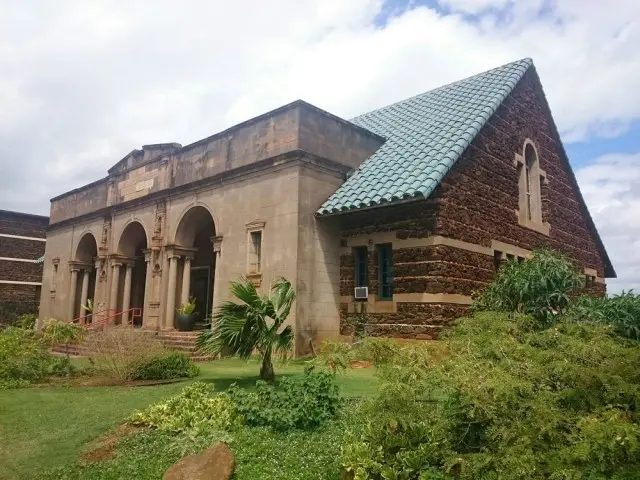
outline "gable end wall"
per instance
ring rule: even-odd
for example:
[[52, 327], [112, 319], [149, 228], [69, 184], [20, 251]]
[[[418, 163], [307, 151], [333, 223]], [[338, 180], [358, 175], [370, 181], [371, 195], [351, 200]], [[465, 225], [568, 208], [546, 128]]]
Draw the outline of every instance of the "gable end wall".
[[[341, 311], [341, 332], [346, 335], [351, 332], [350, 324], [357, 312], [366, 311], [366, 330], [369, 334], [409, 338], [435, 338], [440, 330], [466, 311], [472, 293], [486, 287], [495, 275], [493, 249], [523, 256], [537, 247], [546, 246], [565, 253], [579, 266], [597, 271], [599, 281], [587, 293], [604, 295], [604, 262], [583, 212], [578, 193], [562, 157], [562, 147], [547, 112], [546, 101], [535, 70], [531, 68], [483, 129], [431, 197], [425, 200], [341, 215], [341, 234], [343, 238], [340, 275]], [[539, 156], [540, 168], [546, 172], [548, 183], [541, 186], [542, 220], [551, 224], [549, 235], [520, 226], [516, 212], [519, 207], [518, 171], [514, 161], [516, 153], [521, 153], [526, 138], [534, 142]], [[393, 243], [394, 300], [391, 305], [377, 300], [377, 261], [375, 247], [377, 243]], [[369, 301], [359, 304], [353, 301], [354, 271], [352, 247], [369, 246]]]

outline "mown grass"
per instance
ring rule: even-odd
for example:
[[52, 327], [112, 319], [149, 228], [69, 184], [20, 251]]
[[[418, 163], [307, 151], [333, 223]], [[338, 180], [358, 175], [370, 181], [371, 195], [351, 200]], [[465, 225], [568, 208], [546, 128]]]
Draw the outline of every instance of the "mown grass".
[[[168, 385], [137, 387], [47, 387], [0, 391], [0, 479], [40, 478], [43, 470], [63, 465], [73, 465], [79, 455], [89, 443], [120, 423], [134, 411], [178, 392], [188, 381]], [[344, 429], [336, 421], [313, 434], [295, 433], [283, 436], [259, 429], [247, 429], [236, 436], [238, 460], [246, 459], [238, 469], [237, 478], [258, 478], [256, 469], [270, 468], [268, 459], [287, 455], [294, 459], [302, 454], [304, 448], [311, 452], [307, 463], [322, 462], [337, 456], [338, 442], [331, 440]], [[203, 373], [196, 380], [213, 382], [219, 392], [234, 383], [246, 388], [253, 388], [260, 366], [256, 361], [245, 362], [234, 359], [199, 364]], [[337, 376], [336, 381], [345, 397], [367, 397], [376, 391], [377, 383], [371, 368], [358, 370], [348, 370], [346, 374]], [[58, 471], [58, 478], [121, 478], [118, 468], [107, 461], [101, 474], [97, 470], [87, 477], [86, 472], [71, 466], [66, 472]], [[146, 477], [144, 471], [132, 478], [156, 478], [157, 470], [181, 455], [177, 451], [162, 451], [161, 445], [155, 452], [154, 457], [146, 459], [157, 467]], [[123, 468], [129, 473], [145, 463], [143, 452], [152, 448], [139, 448], [139, 455], [119, 456]], [[276, 375], [301, 375], [304, 367], [302, 362], [291, 362], [276, 367]], [[288, 442], [294, 451], [287, 453], [277, 444]], [[274, 474], [268, 478], [297, 478]], [[129, 450], [136, 451], [135, 444]]]

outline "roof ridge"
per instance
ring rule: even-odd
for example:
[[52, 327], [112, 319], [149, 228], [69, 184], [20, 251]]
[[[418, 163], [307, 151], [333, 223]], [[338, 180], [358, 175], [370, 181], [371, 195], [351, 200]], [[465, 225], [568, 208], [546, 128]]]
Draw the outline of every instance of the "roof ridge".
[[427, 94], [468, 81], [476, 77], [488, 74], [488, 73], [521, 63], [527, 64], [526, 67], [528, 69], [533, 65], [533, 61], [531, 57], [524, 57], [524, 58], [503, 64], [503, 65], [485, 70], [485, 71], [470, 75], [462, 79], [456, 80], [448, 83], [403, 99], [358, 115], [350, 119], [351, 122], [375, 112], [392, 107], [399, 104], [404, 103]]

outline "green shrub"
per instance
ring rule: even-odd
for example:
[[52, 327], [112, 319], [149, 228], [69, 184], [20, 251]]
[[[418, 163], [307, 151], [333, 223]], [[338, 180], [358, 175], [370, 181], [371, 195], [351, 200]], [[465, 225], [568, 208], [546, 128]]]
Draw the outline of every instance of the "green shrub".
[[335, 415], [340, 405], [340, 397], [332, 375], [325, 372], [307, 372], [301, 377], [283, 378], [275, 385], [260, 381], [256, 382], [256, 391], [248, 391], [232, 385], [227, 392], [246, 424], [253, 426], [264, 426], [283, 431], [294, 429], [307, 429], [317, 427]]
[[393, 360], [400, 352], [400, 347], [397, 341], [388, 338], [372, 337], [366, 337], [354, 345], [354, 352], [353, 356], [359, 360], [370, 361], [376, 366], [379, 366], [387, 364]]
[[132, 379], [137, 380], [158, 380], [182, 378], [193, 378], [200, 374], [200, 370], [187, 354], [171, 352], [154, 357], [145, 363], [138, 366], [132, 375]]
[[63, 357], [58, 357], [53, 360], [50, 373], [54, 376], [61, 377], [70, 377], [75, 375], [79, 373], [79, 371], [71, 362], [69, 358], [67, 356]]
[[640, 295], [633, 294], [633, 291], [623, 292], [622, 293], [611, 297], [600, 297], [582, 296], [575, 300], [567, 312], [567, 317], [574, 321], [589, 321], [613, 325], [617, 333], [622, 336], [636, 340], [640, 340]]
[[194, 436], [200, 432], [214, 428], [228, 431], [238, 420], [237, 411], [228, 395], [223, 393], [219, 394], [214, 393], [213, 385], [200, 382], [195, 382], [185, 388], [177, 395], [133, 414], [129, 419], [131, 424], [149, 426], [163, 432], [188, 432]]
[[41, 380], [46, 377], [52, 360], [40, 335], [33, 331], [14, 327], [8, 327], [0, 331], [0, 381], [9, 382], [6, 384], [24, 386], [26, 382], [32, 382]]
[[[44, 338], [49, 344], [53, 345], [62, 344], [66, 345], [73, 344], [78, 344], [82, 342], [86, 334], [86, 328], [82, 325], [75, 323], [51, 318], [46, 320], [45, 320], [42, 332]], [[67, 349], [67, 357], [69, 357], [69, 352]]]
[[29, 330], [33, 330], [35, 327], [37, 316], [33, 313], [25, 313], [18, 316], [15, 326], [21, 328]]
[[583, 286], [583, 281], [578, 271], [568, 258], [561, 254], [550, 250], [535, 250], [531, 258], [520, 262], [513, 260], [508, 262], [500, 268], [495, 279], [480, 295], [475, 298], [474, 307], [475, 311], [491, 311], [524, 313], [532, 316], [542, 326], [552, 325], [557, 319], [558, 315], [566, 309], [570, 301], [570, 295]]
[[343, 372], [349, 367], [352, 346], [346, 342], [330, 340], [324, 340], [316, 357], [309, 362], [314, 367], [327, 367], [332, 373]]
[[350, 428], [342, 449], [342, 463], [357, 479], [422, 478], [491, 479], [623, 479], [640, 478], [640, 414], [640, 345], [615, 336], [610, 326], [559, 321], [554, 327], [542, 330], [532, 317], [485, 312], [463, 320], [444, 334], [443, 343], [448, 353], [435, 362], [423, 362], [418, 355], [400, 355], [379, 372], [384, 382], [377, 397], [363, 405], [359, 413], [363, 426]]

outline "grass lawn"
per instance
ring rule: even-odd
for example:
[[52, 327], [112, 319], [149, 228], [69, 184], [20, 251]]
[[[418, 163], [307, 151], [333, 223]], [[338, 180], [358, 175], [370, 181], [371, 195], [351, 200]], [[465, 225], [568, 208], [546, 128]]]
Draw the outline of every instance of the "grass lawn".
[[[38, 478], [37, 473], [43, 469], [68, 464], [76, 459], [89, 442], [117, 425], [133, 411], [177, 393], [188, 381], [169, 385], [138, 387], [97, 387], [87, 388], [65, 387], [48, 387], [0, 391], [0, 479]], [[202, 372], [198, 380], [214, 382], [217, 390], [223, 390], [233, 383], [249, 388], [255, 383], [259, 369], [259, 363], [230, 359], [200, 364]], [[349, 397], [369, 396], [376, 391], [377, 385], [372, 368], [356, 370], [348, 370], [346, 374], [336, 376], [342, 395]], [[301, 362], [291, 362], [285, 365], [276, 365], [276, 375], [300, 375], [304, 369]]]

